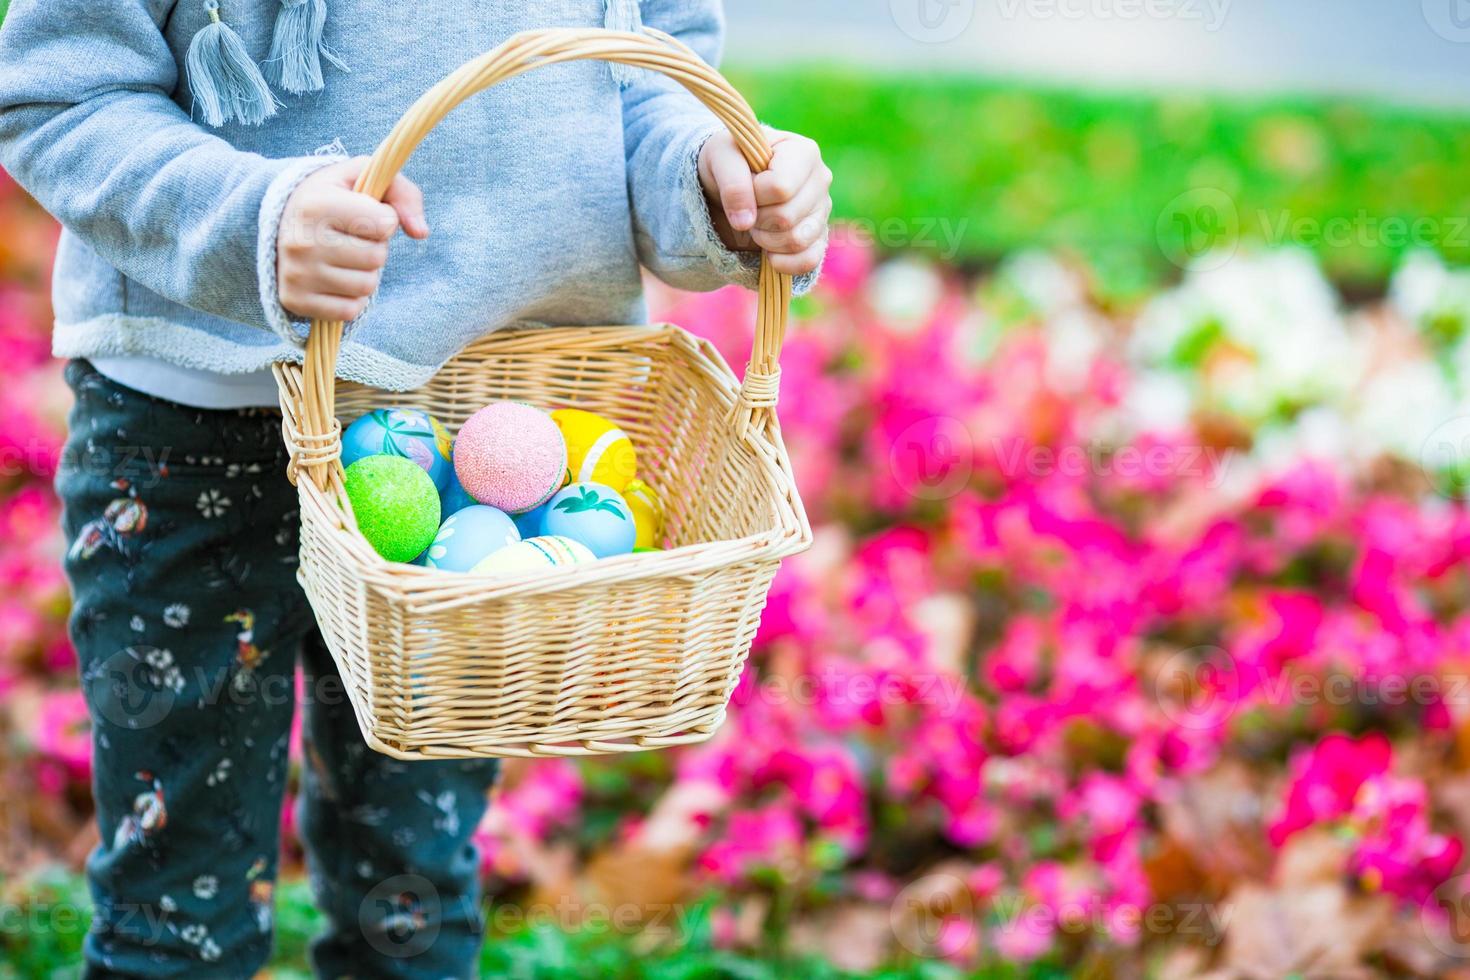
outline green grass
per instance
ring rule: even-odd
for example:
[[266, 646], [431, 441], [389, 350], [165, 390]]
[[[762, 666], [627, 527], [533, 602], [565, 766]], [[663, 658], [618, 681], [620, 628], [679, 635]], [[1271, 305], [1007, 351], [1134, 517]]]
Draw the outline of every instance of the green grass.
[[[695, 916], [684, 942], [676, 947], [650, 945], [643, 936], [604, 931], [571, 932], [540, 924], [494, 937], [485, 944], [480, 963], [480, 976], [527, 980], [576, 980], [591, 976], [622, 980], [773, 980], [791, 976], [820, 980], [843, 980], [855, 976], [810, 957], [754, 956], [714, 948], [705, 917]], [[51, 870], [23, 882], [0, 882], [0, 980], [68, 980], [79, 975], [79, 958], [89, 918], [89, 897], [80, 877]], [[309, 942], [323, 924], [303, 881], [282, 883], [276, 901], [276, 951], [270, 967], [276, 980], [308, 980], [306, 953]], [[962, 972], [938, 962], [921, 961], [867, 975], [882, 980], [959, 980]], [[968, 975], [984, 980], [1059, 980], [1067, 974], [1046, 968], [998, 967]]]
[[1137, 293], [1178, 272], [1177, 260], [1232, 237], [1232, 211], [1240, 240], [1307, 245], [1320, 255], [1332, 277], [1350, 286], [1378, 287], [1416, 237], [1456, 261], [1470, 261], [1470, 169], [1470, 116], [1335, 100], [1296, 98], [1241, 100], [1181, 95], [1157, 96], [1107, 94], [1021, 86], [962, 77], [874, 76], [854, 69], [802, 67], [732, 69], [731, 76], [767, 123], [817, 138], [838, 177], [834, 192], [838, 216], [862, 222], [893, 246], [932, 233], [916, 247], [942, 253], [948, 230], [961, 260], [986, 262], [1022, 247], [1040, 245], [1074, 250], [1090, 258], [1115, 289]]

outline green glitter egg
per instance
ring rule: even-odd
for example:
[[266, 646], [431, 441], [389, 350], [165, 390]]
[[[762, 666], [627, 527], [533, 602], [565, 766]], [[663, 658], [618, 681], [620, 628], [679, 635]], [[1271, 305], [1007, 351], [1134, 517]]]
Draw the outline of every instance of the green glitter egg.
[[413, 461], [400, 456], [374, 455], [355, 461], [345, 472], [345, 488], [360, 530], [379, 555], [390, 561], [411, 562], [431, 544], [439, 528], [440, 503], [437, 489], [431, 477]]

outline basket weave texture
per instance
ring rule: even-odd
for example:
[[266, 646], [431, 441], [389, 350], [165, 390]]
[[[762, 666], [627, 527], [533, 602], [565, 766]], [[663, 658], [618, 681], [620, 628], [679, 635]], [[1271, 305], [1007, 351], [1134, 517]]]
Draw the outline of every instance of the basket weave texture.
[[[779, 561], [810, 546], [811, 536], [775, 416], [781, 350], [792, 283], [762, 259], [754, 349], [742, 384], [712, 346], [671, 325], [519, 330], [491, 333], [456, 356], [423, 388], [398, 394], [335, 380], [343, 324], [314, 321], [302, 365], [277, 364], [284, 434], [301, 503], [301, 579], [369, 746], [397, 758], [582, 755], [632, 751], [703, 741], [717, 730], [750, 648]], [[499, 398], [591, 410], [619, 424], [638, 448], [640, 476], [653, 486], [666, 507], [665, 551], [616, 557], [581, 566], [501, 576], [450, 573], [384, 561], [358, 532], [343, 487], [339, 416], [352, 419], [376, 407], [416, 407], [430, 412], [453, 432], [478, 409]], [[749, 105], [721, 76], [668, 34], [563, 29], [524, 33], [461, 67], [419, 99], [381, 144], [356, 187], [379, 199], [418, 144], [454, 107], [479, 91], [539, 66], [598, 58], [663, 72], [686, 86], [726, 124], [755, 172], [769, 166], [771, 148]]]

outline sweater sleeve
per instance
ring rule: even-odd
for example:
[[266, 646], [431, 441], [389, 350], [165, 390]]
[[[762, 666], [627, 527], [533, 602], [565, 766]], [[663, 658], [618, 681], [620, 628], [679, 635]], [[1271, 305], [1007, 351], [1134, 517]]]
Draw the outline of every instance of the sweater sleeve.
[[[622, 93], [629, 189], [640, 261], [661, 280], [677, 288], [705, 291], [733, 283], [756, 289], [760, 262], [758, 252], [734, 252], [724, 244], [714, 226], [698, 174], [698, 159], [705, 143], [723, 124], [679, 83], [653, 71], [639, 70], [633, 83]], [[724, 34], [722, 0], [641, 0], [643, 23], [675, 36], [711, 65], [719, 66]], [[815, 274], [796, 279], [795, 290], [803, 293], [815, 279]]]
[[285, 199], [304, 176], [330, 160], [316, 156], [275, 160], [238, 150], [196, 124], [170, 97], [180, 83], [180, 70], [160, 29], [175, 5], [172, 0], [13, 0], [0, 31], [0, 164], [53, 215], [122, 274], [168, 299], [220, 317], [272, 330], [299, 344], [301, 324], [292, 324], [275, 299], [275, 239]]

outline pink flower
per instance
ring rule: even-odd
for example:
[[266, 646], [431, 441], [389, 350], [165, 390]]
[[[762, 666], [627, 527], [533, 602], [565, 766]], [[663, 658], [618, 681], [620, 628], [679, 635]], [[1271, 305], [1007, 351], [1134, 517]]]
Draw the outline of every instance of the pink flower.
[[802, 840], [801, 824], [788, 808], [778, 805], [770, 805], [766, 807], [732, 813], [720, 839], [705, 850], [697, 860], [700, 870], [720, 884], [732, 887], [746, 883], [754, 873], [760, 870], [770, 870], [781, 873], [795, 860]]
[[90, 717], [81, 691], [73, 689], [45, 693], [41, 704], [38, 729], [35, 734], [36, 749], [41, 754], [63, 765], [72, 779], [83, 782], [90, 777], [92, 748]]
[[1292, 777], [1281, 814], [1269, 828], [1270, 840], [1278, 847], [1293, 833], [1321, 822], [1338, 819], [1350, 813], [1360, 788], [1369, 780], [1387, 773], [1392, 757], [1392, 747], [1383, 735], [1375, 732], [1356, 739], [1335, 732], [1325, 737], [1313, 748], [1294, 757], [1291, 765]]

